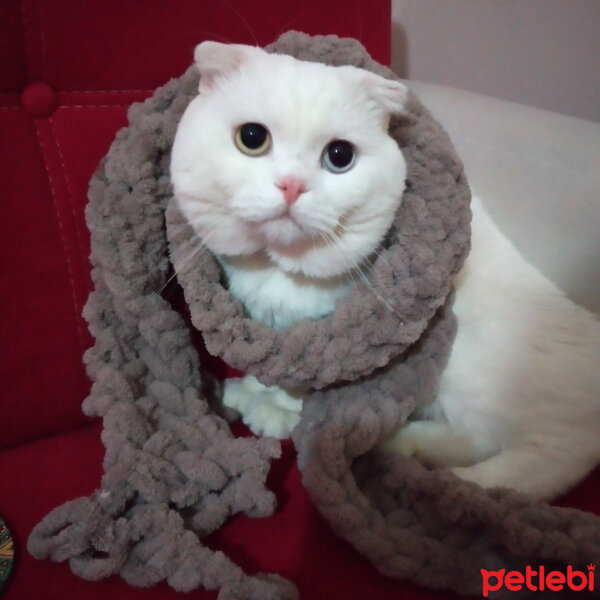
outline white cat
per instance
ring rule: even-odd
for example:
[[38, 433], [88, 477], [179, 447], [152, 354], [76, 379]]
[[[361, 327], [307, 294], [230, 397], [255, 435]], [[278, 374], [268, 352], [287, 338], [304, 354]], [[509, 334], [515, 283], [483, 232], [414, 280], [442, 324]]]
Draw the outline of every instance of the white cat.
[[[205, 42], [196, 48], [195, 59], [201, 75], [199, 95], [190, 103], [179, 125], [172, 152], [171, 175], [179, 207], [205, 245], [216, 255], [226, 273], [230, 291], [242, 301], [251, 316], [278, 330], [306, 317], [319, 318], [333, 311], [336, 298], [348, 292], [364, 265], [365, 259], [375, 251], [391, 224], [404, 188], [406, 165], [398, 146], [388, 135], [389, 116], [402, 110], [408, 93], [404, 85], [353, 67], [334, 67], [301, 61], [282, 55], [273, 55], [253, 47]], [[287, 438], [299, 419], [302, 392], [264, 387], [253, 377], [226, 381], [224, 404], [241, 412], [245, 423], [257, 434]]]
[[[332, 67], [267, 53], [257, 48], [206, 42], [197, 47], [195, 57], [201, 75], [200, 92], [187, 109], [178, 128], [172, 154], [171, 173], [178, 205], [205, 245], [218, 258], [227, 277], [230, 291], [242, 301], [251, 316], [278, 330], [306, 317], [318, 318], [332, 312], [336, 298], [348, 292], [390, 226], [402, 196], [406, 166], [400, 150], [386, 132], [391, 114], [402, 112], [407, 93], [404, 85], [352, 67]], [[549, 499], [580, 480], [600, 459], [600, 324], [594, 316], [575, 305], [522, 258], [474, 198], [473, 205], [473, 244], [471, 253], [456, 282], [457, 296], [454, 308], [459, 320], [457, 336], [434, 403], [381, 448], [417, 457], [431, 467], [451, 467], [458, 475], [487, 487], [511, 486], [536, 499]], [[299, 419], [302, 392], [265, 387], [252, 377], [226, 381], [225, 404], [240, 411], [245, 422], [258, 434], [287, 437]]]
[[423, 420], [412, 421], [386, 444], [386, 448], [415, 456], [432, 467], [452, 467], [455, 473], [484, 487], [513, 487], [538, 500], [550, 499], [575, 484], [600, 461], [600, 323], [595, 316], [571, 302], [556, 286], [525, 261], [510, 241], [494, 224], [478, 198], [473, 198], [472, 247], [466, 262], [455, 282], [457, 291], [453, 309], [458, 319], [458, 329], [448, 364], [442, 376], [436, 400], [421, 416]]

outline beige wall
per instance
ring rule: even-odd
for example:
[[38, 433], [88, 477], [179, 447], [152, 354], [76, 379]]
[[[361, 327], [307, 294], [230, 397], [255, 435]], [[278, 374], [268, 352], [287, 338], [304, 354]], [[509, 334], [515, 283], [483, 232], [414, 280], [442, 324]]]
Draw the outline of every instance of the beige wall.
[[600, 0], [393, 0], [393, 28], [392, 39], [393, 67], [399, 75], [412, 79], [442, 84], [600, 122]]

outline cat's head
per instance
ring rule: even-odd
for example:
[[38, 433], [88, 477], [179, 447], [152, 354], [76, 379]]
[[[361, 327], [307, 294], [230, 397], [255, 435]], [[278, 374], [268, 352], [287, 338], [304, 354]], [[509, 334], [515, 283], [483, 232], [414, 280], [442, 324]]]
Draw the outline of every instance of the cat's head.
[[350, 66], [336, 67], [297, 60], [289, 56], [270, 54], [256, 47], [205, 42], [196, 47], [195, 60], [201, 76], [198, 96], [190, 103], [179, 125], [172, 152], [171, 176], [179, 208], [209, 249], [219, 255], [248, 255], [264, 250], [282, 269], [315, 277], [327, 277], [341, 274], [354, 267], [375, 250], [392, 223], [404, 189], [406, 163], [396, 143], [388, 134], [389, 116], [402, 111], [407, 95], [405, 85]]

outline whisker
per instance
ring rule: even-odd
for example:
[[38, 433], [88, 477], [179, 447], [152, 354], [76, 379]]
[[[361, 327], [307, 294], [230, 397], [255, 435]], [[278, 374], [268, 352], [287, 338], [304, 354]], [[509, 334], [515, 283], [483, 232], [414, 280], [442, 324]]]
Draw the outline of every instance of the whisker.
[[361, 4], [357, 2], [356, 7], [356, 14], [357, 22], [359, 30], [358, 35], [358, 40], [360, 43], [364, 43], [363, 40], [363, 22], [361, 10]]
[[[179, 261], [178, 269], [173, 264], [173, 272], [171, 275], [158, 291], [161, 295], [167, 287], [175, 280], [178, 275], [190, 262], [193, 258], [194, 259], [201, 251], [203, 255], [197, 264], [199, 268], [202, 266], [208, 257], [212, 254], [207, 243], [208, 239], [216, 231], [212, 231], [203, 239], [196, 235], [195, 235], [183, 244], [183, 248], [178, 248], [181, 253], [191, 246], [198, 244], [184, 259]], [[181, 224], [182, 226], [188, 224]]]
[[173, 268], [172, 274], [158, 290], [157, 292], [159, 295], [163, 293], [168, 286], [177, 278], [177, 276], [181, 271], [200, 251], [204, 251], [205, 249], [201, 244], [191, 252], [182, 262], [178, 269]]
[[301, 13], [297, 13], [296, 15], [287, 21], [285, 23], [278, 31], [277, 35], [273, 39], [276, 40], [285, 32], [289, 30], [291, 25], [301, 16]]
[[[369, 268], [372, 272], [373, 276], [377, 278], [380, 284], [385, 285], [379, 274], [373, 268], [377, 260], [382, 262], [390, 271], [393, 271], [390, 263], [382, 251], [384, 248], [381, 241], [374, 251], [369, 256], [365, 258], [365, 262], [368, 264]], [[348, 233], [349, 229], [345, 224], [340, 222], [335, 228], [343, 233]]]
[[[384, 298], [375, 287], [370, 279], [369, 279], [360, 265], [350, 266], [345, 256], [336, 243], [336, 232], [332, 232], [327, 234], [331, 241], [331, 245], [339, 254], [343, 262], [347, 265], [347, 270], [353, 281], [355, 281], [352, 274], [354, 271], [358, 274], [366, 286], [373, 294], [376, 298], [379, 301], [392, 313], [397, 314], [396, 310], [389, 301]], [[337, 237], [337, 241], [341, 238]]]
[[233, 43], [231, 39], [225, 37], [211, 30], [205, 30], [193, 28], [183, 28], [162, 38], [166, 42], [171, 42], [183, 40], [185, 41], [193, 36], [196, 44], [203, 40], [209, 40], [216, 39], [228, 44]]
[[197, 30], [199, 31], [194, 30], [194, 34], [202, 35], [203, 37], [206, 36], [205, 39], [217, 39], [217, 40], [227, 44], [235, 43], [230, 39], [225, 37], [213, 31], [205, 30]]
[[231, 3], [226, 0], [220, 0], [220, 2], [229, 8], [238, 18], [245, 26], [248, 31], [251, 35], [256, 47], [260, 46], [252, 28], [247, 20], [239, 10], [234, 7]]
[[[338, 250], [333, 235], [326, 231], [320, 231], [321, 237], [327, 247], [335, 248], [337, 252]], [[352, 287], [355, 288], [357, 287], [358, 283], [354, 276], [352, 267], [348, 263], [345, 256], [340, 253], [341, 258], [346, 266], [346, 270], [352, 282]]]

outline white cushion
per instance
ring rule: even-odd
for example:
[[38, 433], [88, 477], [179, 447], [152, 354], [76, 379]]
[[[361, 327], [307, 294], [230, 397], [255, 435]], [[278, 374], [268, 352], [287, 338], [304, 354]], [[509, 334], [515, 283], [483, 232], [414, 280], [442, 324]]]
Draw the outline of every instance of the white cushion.
[[600, 314], [600, 124], [438, 85], [407, 81], [408, 85], [446, 129], [463, 161], [473, 191], [480, 196], [499, 225], [513, 240], [524, 255], [573, 299]]

